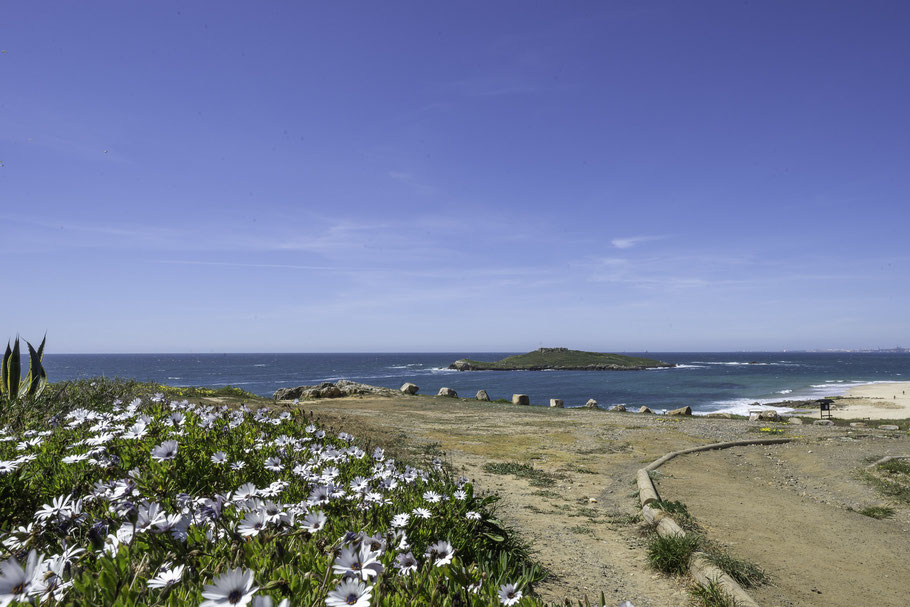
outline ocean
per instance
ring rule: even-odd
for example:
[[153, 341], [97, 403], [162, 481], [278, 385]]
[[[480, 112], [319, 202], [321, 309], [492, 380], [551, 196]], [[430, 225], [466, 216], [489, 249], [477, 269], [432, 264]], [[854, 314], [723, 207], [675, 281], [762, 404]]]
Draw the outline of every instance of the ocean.
[[690, 405], [695, 413], [725, 412], [746, 413], [752, 404], [843, 394], [851, 386], [871, 382], [910, 381], [910, 353], [784, 353], [752, 352], [722, 353], [627, 353], [678, 364], [675, 368], [640, 371], [495, 371], [458, 372], [445, 368], [459, 357], [493, 361], [515, 353], [458, 353], [244, 354], [46, 354], [44, 362], [50, 382], [99, 376], [130, 378], [179, 386], [223, 387], [229, 384], [266, 397], [279, 388], [315, 384], [342, 379], [395, 388], [408, 381], [418, 385], [422, 394], [434, 394], [442, 387], [454, 388], [461, 397], [473, 397], [478, 389], [485, 389], [492, 399], [510, 399], [513, 393], [528, 394], [533, 405], [547, 405], [550, 398], [563, 398], [567, 407], [580, 406], [593, 397], [603, 409], [620, 403], [632, 408], [645, 405], [657, 411]]

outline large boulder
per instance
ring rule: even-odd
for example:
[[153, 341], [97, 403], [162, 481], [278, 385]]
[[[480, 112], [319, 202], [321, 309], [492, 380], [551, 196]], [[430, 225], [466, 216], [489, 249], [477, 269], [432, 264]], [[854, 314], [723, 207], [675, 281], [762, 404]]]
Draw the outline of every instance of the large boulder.
[[525, 405], [525, 406], [530, 404], [528, 395], [524, 394], [512, 394], [512, 404], [517, 405]]
[[813, 421], [813, 425], [822, 426], [833, 426], [834, 424], [835, 423], [831, 420], [827, 419], [818, 419]]
[[446, 387], [441, 387], [436, 396], [445, 397], [451, 397], [453, 398], [458, 397], [456, 391], [450, 388]]
[[711, 413], [706, 415], [705, 418], [726, 419], [732, 419], [734, 418], [733, 414], [722, 412], [718, 412], [716, 413]]
[[667, 411], [666, 415], [671, 416], [691, 416], [692, 414], [691, 407], [687, 406], [680, 408], [668, 411]]
[[552, 408], [564, 408], [564, 401], [561, 399], [556, 399], [554, 398], [549, 400], [549, 406]]
[[621, 404], [617, 404], [609, 408], [609, 411], [616, 412], [626, 412], [627, 410], [625, 406]]
[[585, 403], [584, 407], [587, 408], [594, 409], [598, 408], [598, 404], [596, 400], [594, 399], [590, 399]]
[[654, 413], [650, 408], [646, 406], [641, 406], [638, 412], [640, 413], [647, 414], [652, 414]]
[[804, 423], [802, 418], [797, 416], [791, 416], [787, 418], [787, 422], [790, 424], [797, 425], [803, 425], [803, 422]]
[[406, 382], [401, 386], [400, 391], [405, 394], [412, 395], [417, 394], [419, 389], [417, 385], [409, 382]]
[[488, 394], [485, 390], [482, 389], [477, 391], [476, 396], [475, 395], [476, 400], [481, 401], [489, 402], [491, 400]]
[[[758, 420], [763, 421], [768, 421], [777, 422], [781, 421], [781, 417], [779, 413], [775, 410], [766, 410], [758, 413]], [[751, 414], [750, 417], [751, 420]]]
[[894, 431], [899, 430], [899, 426], [891, 424], [886, 424], [888, 425], [880, 425], [879, 424], [878, 429], [883, 430]]
[[391, 396], [396, 394], [396, 391], [390, 388], [381, 387], [344, 380], [340, 380], [335, 383], [327, 382], [317, 385], [310, 385], [279, 389], [273, 395], [276, 400], [294, 400], [334, 398], [366, 395], [370, 394], [375, 395]]

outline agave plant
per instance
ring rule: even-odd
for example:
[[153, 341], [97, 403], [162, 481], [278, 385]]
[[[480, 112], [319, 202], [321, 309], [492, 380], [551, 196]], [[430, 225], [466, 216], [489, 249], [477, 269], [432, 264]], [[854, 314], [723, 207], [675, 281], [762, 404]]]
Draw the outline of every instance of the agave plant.
[[11, 348], [9, 342], [3, 357], [0, 369], [0, 397], [4, 397], [13, 403], [24, 398], [37, 397], [43, 390], [47, 384], [47, 376], [42, 364], [46, 335], [37, 350], [26, 340], [30, 361], [29, 370], [24, 380], [20, 376], [20, 343], [18, 335]]

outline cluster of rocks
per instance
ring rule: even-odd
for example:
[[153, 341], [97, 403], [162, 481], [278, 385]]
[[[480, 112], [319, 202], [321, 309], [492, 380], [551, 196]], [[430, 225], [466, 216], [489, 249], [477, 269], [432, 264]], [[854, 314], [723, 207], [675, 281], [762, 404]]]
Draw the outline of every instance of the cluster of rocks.
[[340, 379], [337, 383], [325, 382], [318, 385], [308, 385], [291, 388], [283, 388], [276, 391], [273, 396], [277, 400], [323, 399], [328, 398], [337, 398], [362, 395], [392, 396], [397, 393], [393, 389], [375, 386]]
[[[529, 395], [524, 394], [513, 394], [511, 400], [512, 404], [524, 406], [530, 405]], [[418, 388], [414, 383], [406, 383], [399, 388], [402, 393], [409, 394], [417, 394]], [[443, 387], [438, 391], [437, 396], [457, 398], [457, 392], [451, 388]], [[675, 416], [692, 414], [690, 406], [680, 408], [669, 411], [665, 414]], [[490, 402], [491, 400], [486, 390], [478, 390], [475, 396], [475, 401]], [[550, 408], [565, 408], [564, 399], [553, 398], [548, 400]], [[598, 409], [598, 402], [594, 399], [589, 399], [581, 408]], [[609, 408], [610, 412], [627, 412], [628, 410], [625, 405], [620, 404]], [[648, 406], [642, 406], [638, 409], [638, 413], [649, 414], [655, 414]]]

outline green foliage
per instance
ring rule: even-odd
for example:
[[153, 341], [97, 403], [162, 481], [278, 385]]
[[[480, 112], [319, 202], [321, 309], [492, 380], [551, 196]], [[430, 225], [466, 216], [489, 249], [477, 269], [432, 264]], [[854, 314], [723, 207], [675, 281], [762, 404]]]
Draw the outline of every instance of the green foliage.
[[0, 366], [0, 397], [4, 398], [11, 403], [17, 403], [22, 400], [34, 398], [41, 394], [47, 384], [47, 376], [42, 364], [43, 354], [46, 338], [42, 340], [37, 352], [30, 342], [26, 341], [29, 357], [29, 371], [24, 379], [20, 377], [21, 370], [20, 351], [20, 340], [17, 335], [11, 349], [9, 341]]
[[483, 465], [483, 471], [493, 474], [504, 475], [511, 475], [528, 480], [531, 486], [540, 487], [549, 487], [559, 480], [559, 476], [535, 468], [531, 465], [517, 462], [499, 463], [491, 462]]
[[677, 500], [671, 501], [659, 500], [649, 504], [653, 508], [663, 510], [672, 516], [679, 526], [688, 532], [693, 532], [700, 533], [702, 530], [694, 518], [689, 512], [685, 504]]
[[892, 459], [877, 466], [878, 469], [891, 475], [910, 475], [910, 461], [902, 459]]
[[718, 546], [710, 545], [705, 551], [705, 557], [713, 564], [719, 568], [745, 588], [756, 587], [768, 583], [769, 577], [763, 569], [757, 565], [748, 561], [734, 557]]
[[860, 513], [868, 517], [881, 520], [891, 517], [896, 512], [892, 507], [873, 506], [871, 507], [867, 507], [861, 510]]
[[707, 586], [693, 585], [690, 589], [690, 594], [700, 607], [736, 607], [737, 603], [729, 594], [727, 594], [719, 584], [715, 582], [710, 582]]
[[665, 537], [654, 534], [648, 546], [648, 560], [651, 567], [665, 573], [673, 575], [682, 575], [686, 573], [691, 555], [699, 548], [700, 538], [694, 534], [678, 535], [672, 535]]
[[871, 470], [862, 472], [861, 476], [864, 480], [877, 488], [879, 492], [888, 497], [901, 502], [910, 503], [910, 462], [899, 459], [893, 459], [876, 466]]
[[[413, 480], [384, 491], [380, 486], [383, 471], [402, 470], [403, 466], [357, 450], [349, 435], [324, 435], [302, 411], [259, 410], [254, 414], [220, 406], [170, 402], [151, 385], [128, 381], [98, 379], [57, 384], [39, 399], [41, 406], [13, 430], [4, 411], [0, 418], [0, 562], [13, 558], [21, 563], [30, 549], [47, 556], [78, 547], [86, 552], [74, 554], [60, 579], [71, 586], [60, 598], [42, 597], [41, 605], [192, 605], [200, 603], [202, 588], [234, 566], [253, 571], [260, 595], [291, 599], [291, 605], [324, 605], [327, 592], [339, 581], [331, 568], [345, 533], [380, 534], [390, 544], [379, 558], [386, 572], [373, 580], [373, 607], [420, 605], [491, 607], [500, 604], [496, 594], [500, 584], [513, 583], [523, 589], [522, 607], [541, 606], [532, 589], [546, 574], [530, 557], [527, 546], [495, 516], [496, 497], [475, 497], [472, 484], [453, 480], [441, 466], [419, 472]], [[252, 537], [239, 534], [246, 501], [228, 498], [220, 518], [199, 518], [201, 505], [218, 494], [227, 495], [247, 482], [264, 489], [280, 481], [284, 487], [272, 498], [282, 510], [308, 501], [320, 475], [334, 468], [332, 483], [357, 499], [336, 498], [307, 508], [327, 515], [325, 528], [312, 533], [292, 524], [272, 522]], [[156, 502], [168, 516], [192, 516], [184, 538], [153, 529], [135, 533], [137, 514], [120, 509], [130, 504], [141, 510]], [[412, 515], [401, 530], [422, 565], [410, 576], [398, 575], [393, 563], [398, 549], [390, 520], [397, 514], [414, 512], [417, 507], [428, 510], [429, 519]], [[157, 590], [148, 584], [168, 563], [187, 566], [182, 579], [173, 586]], [[456, 550], [451, 564], [437, 566], [424, 554], [431, 542], [448, 540]], [[355, 479], [366, 478], [383, 499], [369, 502], [349, 488]], [[179, 442], [175, 457], [159, 461], [151, 457], [154, 448], [171, 439]], [[241, 468], [214, 464], [209, 458], [220, 450], [229, 462], [246, 464]], [[139, 419], [146, 419], [145, 433], [131, 436], [129, 431]], [[277, 471], [264, 467], [268, 458], [278, 458], [285, 466]], [[49, 506], [70, 496], [71, 510]], [[112, 492], [119, 485], [128, 491], [117, 499]], [[477, 595], [466, 591], [471, 584], [481, 585]], [[294, 464], [311, 466], [298, 473], [291, 470]], [[426, 497], [432, 491], [446, 498], [438, 501]]]

